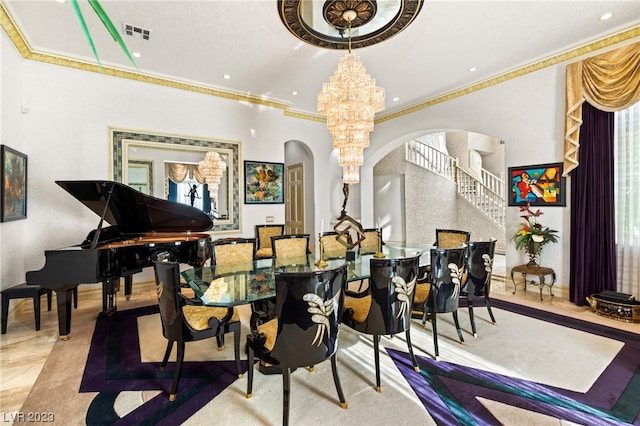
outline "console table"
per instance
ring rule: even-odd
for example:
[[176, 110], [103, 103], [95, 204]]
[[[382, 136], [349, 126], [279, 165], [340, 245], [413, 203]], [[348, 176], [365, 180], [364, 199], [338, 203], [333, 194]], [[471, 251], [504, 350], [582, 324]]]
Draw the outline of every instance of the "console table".
[[[511, 278], [514, 284], [514, 289], [513, 294], [515, 294], [519, 283], [515, 282], [514, 275], [518, 273], [522, 274], [524, 286], [524, 291], [526, 292], [527, 283], [537, 286], [540, 291], [540, 300], [543, 300], [542, 293], [544, 287], [548, 285], [550, 297], [555, 295], [552, 292], [552, 288], [556, 280], [556, 273], [552, 268], [539, 266], [535, 265], [531, 266], [527, 265], [519, 265], [511, 268]], [[538, 276], [538, 281], [533, 280], [531, 279], [527, 280], [528, 275]], [[551, 276], [551, 283], [546, 282], [545, 277], [547, 276]]]

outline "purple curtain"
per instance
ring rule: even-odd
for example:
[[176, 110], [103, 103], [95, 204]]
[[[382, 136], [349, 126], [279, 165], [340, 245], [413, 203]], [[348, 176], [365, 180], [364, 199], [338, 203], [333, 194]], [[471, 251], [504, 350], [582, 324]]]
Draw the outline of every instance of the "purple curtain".
[[586, 297], [604, 290], [616, 290], [615, 213], [614, 188], [614, 113], [601, 111], [584, 101], [582, 109], [583, 124], [580, 129], [580, 137], [579, 166], [571, 172], [571, 230], [570, 253], [570, 301], [578, 305], [587, 305]]

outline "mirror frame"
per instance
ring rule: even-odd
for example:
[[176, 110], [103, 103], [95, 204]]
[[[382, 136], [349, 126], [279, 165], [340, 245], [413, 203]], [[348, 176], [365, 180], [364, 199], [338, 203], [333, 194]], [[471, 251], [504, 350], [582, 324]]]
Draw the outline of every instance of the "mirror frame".
[[229, 184], [229, 220], [214, 220], [214, 225], [210, 232], [220, 232], [239, 231], [241, 226], [240, 219], [240, 190], [239, 192], [241, 142], [217, 139], [210, 139], [195, 137], [153, 133], [121, 129], [110, 128], [110, 172], [112, 180], [126, 184], [127, 179], [125, 166], [128, 162], [128, 149], [136, 146], [140, 147], [182, 151], [206, 152], [212, 150], [219, 150], [229, 154], [228, 174]]

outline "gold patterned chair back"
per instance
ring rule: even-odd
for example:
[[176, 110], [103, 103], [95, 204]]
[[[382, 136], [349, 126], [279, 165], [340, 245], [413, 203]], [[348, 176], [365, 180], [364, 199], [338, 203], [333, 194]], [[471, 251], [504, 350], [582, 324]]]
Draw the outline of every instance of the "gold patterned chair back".
[[360, 244], [360, 253], [361, 255], [374, 253], [378, 252], [379, 247], [379, 243], [378, 239], [382, 237], [379, 237], [379, 231], [376, 229], [365, 229], [364, 232], [365, 238]]
[[320, 238], [320, 242], [322, 251], [323, 259], [345, 258], [346, 256], [347, 247], [340, 242], [336, 238], [338, 232], [324, 232]]
[[304, 256], [308, 254], [309, 240], [309, 234], [291, 234], [287, 235], [283, 235], [272, 237], [272, 246], [274, 257], [279, 258]]
[[254, 238], [245, 239], [221, 240], [212, 242], [212, 265], [225, 265], [244, 262], [253, 262], [256, 255], [256, 242]]
[[470, 232], [466, 231], [456, 230], [450, 230], [436, 229], [436, 247], [443, 249], [451, 249], [464, 247], [468, 244], [470, 237]]

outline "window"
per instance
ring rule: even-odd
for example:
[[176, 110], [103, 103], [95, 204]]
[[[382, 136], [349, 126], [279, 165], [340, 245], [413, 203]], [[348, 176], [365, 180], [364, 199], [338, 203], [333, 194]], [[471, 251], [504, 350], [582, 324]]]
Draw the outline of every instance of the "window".
[[640, 298], [640, 103], [636, 103], [627, 109], [615, 112], [615, 129], [614, 133], [615, 153], [615, 189], [617, 264], [617, 290], [623, 293], [635, 295]]

